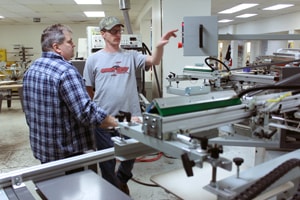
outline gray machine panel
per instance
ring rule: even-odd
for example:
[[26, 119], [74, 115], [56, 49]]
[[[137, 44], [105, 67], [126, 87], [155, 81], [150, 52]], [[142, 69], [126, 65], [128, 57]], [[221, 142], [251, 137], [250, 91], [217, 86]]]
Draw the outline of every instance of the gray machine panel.
[[218, 56], [218, 31], [217, 16], [193, 16], [191, 17], [184, 17], [183, 38], [183, 44], [184, 56]]
[[73, 200], [77, 199], [84, 200], [90, 200], [94, 199], [101, 200], [105, 200], [109, 199], [114, 200], [130, 200], [131, 198], [109, 183], [103, 179], [97, 174], [90, 170], [86, 170], [81, 172], [80, 172], [60, 177], [40, 182], [36, 184], [37, 187], [40, 191], [47, 199], [60, 200], [64, 199], [64, 200], [68, 199]]

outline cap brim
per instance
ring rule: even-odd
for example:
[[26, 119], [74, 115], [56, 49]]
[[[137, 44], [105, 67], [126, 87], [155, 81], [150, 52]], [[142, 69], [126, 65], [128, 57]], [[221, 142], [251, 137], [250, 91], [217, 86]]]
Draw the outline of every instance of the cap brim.
[[110, 30], [114, 27], [116, 26], [120, 26], [124, 27], [124, 25], [122, 24], [116, 24], [110, 27], [105, 28], [106, 30]]

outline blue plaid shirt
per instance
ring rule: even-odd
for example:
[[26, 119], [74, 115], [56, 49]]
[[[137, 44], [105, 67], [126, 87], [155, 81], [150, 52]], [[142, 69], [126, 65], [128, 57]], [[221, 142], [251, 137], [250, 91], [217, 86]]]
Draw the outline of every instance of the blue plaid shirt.
[[53, 52], [43, 52], [42, 57], [36, 60], [25, 73], [23, 80], [23, 92], [24, 110], [27, 122], [30, 132], [30, 142], [34, 156], [42, 162], [47, 162], [56, 160], [75, 155], [94, 148], [94, 141], [92, 129], [95, 125], [100, 125], [102, 120], [107, 116], [107, 113], [93, 102], [86, 91], [84, 82], [78, 70], [69, 62], [65, 60], [59, 55]]

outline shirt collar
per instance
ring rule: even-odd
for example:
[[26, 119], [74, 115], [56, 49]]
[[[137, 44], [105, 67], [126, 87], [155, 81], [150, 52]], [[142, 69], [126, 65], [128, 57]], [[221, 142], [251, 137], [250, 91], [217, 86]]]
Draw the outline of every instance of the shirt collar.
[[71, 61], [66, 60], [60, 55], [52, 51], [47, 51], [49, 52], [42, 52], [42, 57], [46, 58], [55, 59], [60, 59], [65, 61], [69, 63], [71, 63]]

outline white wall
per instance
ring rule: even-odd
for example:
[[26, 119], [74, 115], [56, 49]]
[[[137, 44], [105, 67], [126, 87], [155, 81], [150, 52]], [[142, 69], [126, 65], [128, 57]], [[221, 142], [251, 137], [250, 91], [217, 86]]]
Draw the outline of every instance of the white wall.
[[[19, 44], [25, 47], [33, 47], [33, 50], [29, 50], [27, 51], [34, 54], [32, 60], [37, 58], [41, 55], [41, 51], [40, 38], [42, 31], [49, 25], [43, 25], [39, 24], [37, 25], [1, 25], [0, 34], [0, 49], [7, 49], [7, 61], [13, 61], [19, 59], [15, 55], [16, 50], [13, 49], [14, 45]], [[77, 52], [78, 38], [86, 38], [86, 25], [69, 24], [73, 31], [73, 40], [76, 45], [76, 50]], [[97, 24], [93, 24], [90, 26], [97, 26]]]
[[162, 67], [163, 71], [162, 75], [163, 85], [163, 96], [172, 96], [166, 93], [166, 86], [169, 84], [166, 78], [170, 71], [176, 74], [182, 74], [184, 66], [189, 65], [194, 65], [197, 63], [203, 63], [203, 57], [197, 56], [183, 56], [183, 49], [178, 49], [178, 42], [182, 41], [181, 33], [182, 35], [181, 24], [183, 21], [183, 17], [188, 16], [211, 16], [211, 0], [188, 0], [182, 1], [166, 0], [162, 0], [162, 32], [164, 33], [170, 30], [177, 28], [180, 30], [177, 33], [177, 38], [171, 38], [169, 44], [165, 46]]

